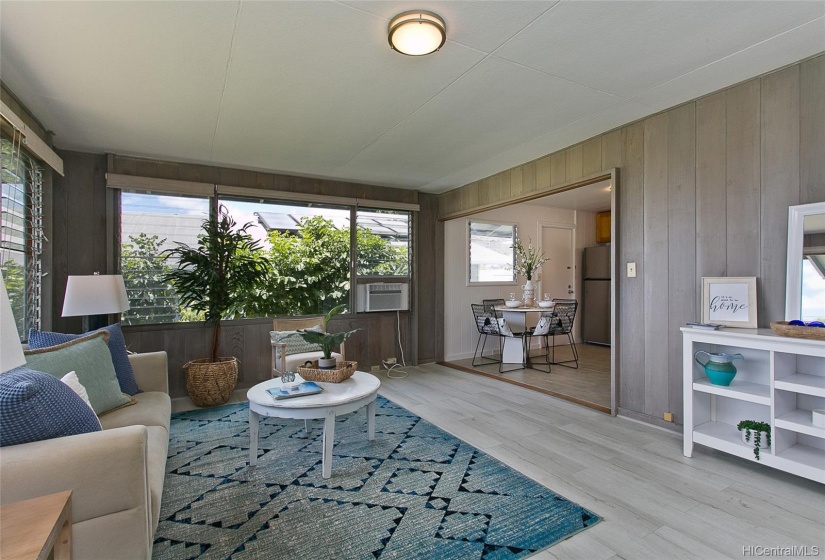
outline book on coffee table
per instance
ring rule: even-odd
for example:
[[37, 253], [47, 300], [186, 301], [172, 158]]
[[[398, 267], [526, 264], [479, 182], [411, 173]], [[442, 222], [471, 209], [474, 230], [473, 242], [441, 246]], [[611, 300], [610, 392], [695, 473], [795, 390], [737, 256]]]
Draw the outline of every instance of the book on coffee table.
[[274, 399], [279, 400], [290, 398], [317, 394], [323, 391], [323, 388], [311, 381], [307, 381], [288, 387], [275, 387], [267, 389], [267, 391]]

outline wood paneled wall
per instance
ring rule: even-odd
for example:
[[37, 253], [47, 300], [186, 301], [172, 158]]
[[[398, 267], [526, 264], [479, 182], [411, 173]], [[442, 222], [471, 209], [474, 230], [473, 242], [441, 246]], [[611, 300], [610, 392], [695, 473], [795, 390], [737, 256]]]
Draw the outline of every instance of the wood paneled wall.
[[[187, 395], [183, 370], [184, 364], [190, 360], [208, 356], [212, 330], [201, 323], [181, 323], [172, 325], [156, 325], [124, 327], [125, 336], [129, 349], [136, 352], [166, 351], [169, 359], [169, 376], [170, 394], [174, 397], [182, 397]], [[272, 329], [272, 320], [268, 318], [257, 318], [222, 322], [221, 332], [221, 355], [237, 357], [240, 361], [238, 388], [248, 388], [259, 382], [271, 378], [271, 349], [269, 333]], [[339, 316], [330, 323], [330, 331], [362, 329], [346, 341], [346, 358], [359, 362], [359, 368], [368, 370], [374, 358], [379, 365], [382, 358], [397, 355], [397, 314], [388, 312]], [[410, 348], [409, 325], [410, 321], [408, 312], [400, 312], [401, 337], [406, 349]]]
[[[63, 332], [81, 332], [80, 318], [60, 318], [67, 276], [71, 274], [89, 274], [95, 271], [114, 273], [114, 231], [117, 223], [116, 206], [105, 186], [105, 172], [147, 177], [218, 183], [223, 185], [348, 197], [370, 200], [421, 204], [421, 211], [415, 214], [413, 249], [415, 257], [412, 310], [400, 313], [400, 334], [407, 364], [443, 359], [443, 260], [433, 246], [443, 246], [443, 223], [437, 219], [438, 202], [436, 195], [419, 195], [416, 191], [198, 165], [61, 151], [67, 176], [56, 178], [54, 204], [47, 212], [54, 218], [55, 228], [50, 248], [53, 255], [54, 305], [47, 311], [54, 323], [54, 329]], [[123, 327], [130, 350], [139, 352], [165, 350], [169, 354], [170, 388], [173, 398], [187, 395], [181, 369], [187, 361], [207, 356], [211, 330], [201, 324], [176, 324]], [[221, 330], [223, 354], [240, 358], [239, 387], [249, 387], [270, 376], [270, 342], [271, 318], [227, 321]], [[347, 358], [358, 362], [366, 370], [392, 355], [399, 358], [397, 316], [394, 312], [337, 316], [330, 325], [332, 330], [362, 329], [347, 342]]]
[[532, 193], [547, 192], [613, 167], [620, 169], [617, 195], [618, 257], [623, 271], [625, 262], [637, 262], [638, 278], [619, 278], [619, 407], [624, 412], [658, 418], [666, 411], [674, 412], [681, 424], [681, 325], [700, 318], [701, 276], [755, 276], [758, 280], [758, 310], [760, 327], [784, 317], [785, 281], [788, 206], [825, 200], [825, 55], [818, 56], [625, 126], [569, 148], [446, 193], [439, 197], [439, 215], [443, 220], [507, 204]]

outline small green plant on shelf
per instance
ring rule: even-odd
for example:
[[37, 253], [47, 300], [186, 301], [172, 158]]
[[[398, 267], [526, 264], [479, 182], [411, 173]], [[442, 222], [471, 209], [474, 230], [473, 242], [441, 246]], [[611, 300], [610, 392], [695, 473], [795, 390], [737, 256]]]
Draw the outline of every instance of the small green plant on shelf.
[[744, 439], [746, 443], [750, 443], [753, 438], [754, 453], [756, 460], [760, 460], [760, 450], [762, 446], [762, 434], [764, 431], [766, 438], [765, 447], [771, 447], [771, 427], [769, 423], [752, 420], [742, 420], [737, 425], [737, 429], [744, 432]]

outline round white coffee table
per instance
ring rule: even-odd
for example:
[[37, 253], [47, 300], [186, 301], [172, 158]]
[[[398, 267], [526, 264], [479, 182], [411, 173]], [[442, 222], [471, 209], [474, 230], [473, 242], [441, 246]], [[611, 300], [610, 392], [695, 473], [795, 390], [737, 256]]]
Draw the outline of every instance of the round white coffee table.
[[[368, 373], [357, 371], [350, 378], [340, 383], [330, 383], [316, 382], [325, 390], [319, 394], [276, 400], [266, 390], [283, 385], [279, 377], [258, 384], [248, 390], [250, 435], [250, 466], [256, 466], [259, 434], [259, 416], [300, 419], [324, 419], [322, 466], [322, 478], [330, 478], [336, 416], [353, 412], [365, 406], [367, 415], [368, 437], [370, 441], [374, 440], [375, 428], [375, 401], [380, 384], [380, 379]], [[303, 381], [296, 373], [296, 382]]]

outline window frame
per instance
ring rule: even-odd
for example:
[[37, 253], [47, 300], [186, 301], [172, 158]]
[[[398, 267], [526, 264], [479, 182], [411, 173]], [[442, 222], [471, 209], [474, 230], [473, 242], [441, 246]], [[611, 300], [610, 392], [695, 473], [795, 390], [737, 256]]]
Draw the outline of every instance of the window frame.
[[[514, 222], [481, 219], [467, 218], [465, 224], [465, 242], [466, 250], [465, 255], [466, 287], [473, 287], [496, 286], [514, 286], [518, 285], [518, 278], [515, 270], [516, 258], [515, 242], [518, 237], [518, 224]], [[475, 223], [497, 226], [505, 226], [512, 227], [512, 236], [511, 240], [512, 260], [511, 264], [513, 275], [513, 280], [491, 281], [472, 281], [472, 265], [471, 245], [472, 239], [472, 225]]]
[[[208, 197], [210, 201], [210, 215], [216, 213], [223, 200], [289, 206], [316, 205], [349, 209], [350, 231], [349, 276], [350, 287], [348, 301], [349, 313], [354, 314], [358, 313], [358, 285], [373, 282], [388, 282], [405, 283], [412, 289], [414, 274], [414, 245], [417, 205], [375, 201], [365, 205], [359, 204], [359, 200], [339, 197], [318, 195], [301, 195], [280, 197], [265, 191], [255, 191], [245, 188], [214, 185], [214, 189]], [[407, 263], [408, 271], [406, 275], [358, 275], [357, 219], [359, 211], [377, 211], [397, 213], [405, 213], [409, 220], [408, 224]], [[182, 189], [188, 192], [176, 192], [175, 188], [154, 189], [144, 185], [131, 187], [116, 183], [106, 185], [110, 188], [117, 189], [118, 195], [118, 231], [122, 231], [122, 193], [130, 193], [154, 195], [207, 197], [202, 184], [197, 184], [200, 188], [196, 190]], [[115, 244], [117, 268], [121, 270], [123, 239]], [[135, 326], [188, 324], [192, 321], [176, 321], [161, 323], [141, 323]], [[407, 308], [412, 309], [412, 292]], [[112, 175], [122, 182], [124, 177]], [[247, 319], [260, 319], [260, 317], [250, 317]]]
[[[16, 150], [19, 168], [15, 170], [8, 168], [9, 173], [22, 180], [23, 192], [23, 250], [9, 249], [8, 251], [23, 255], [24, 292], [23, 297], [23, 317], [15, 317], [15, 323], [22, 321], [23, 331], [19, 333], [21, 341], [26, 339], [29, 328], [41, 329], [43, 312], [43, 269], [45, 233], [43, 200], [45, 185], [44, 171], [45, 167], [38, 158], [22, 146], [22, 137], [18, 131], [14, 129], [12, 138], [7, 138], [4, 127], [2, 140], [11, 144], [12, 150]], [[0, 251], [4, 252], [8, 249], [0, 247]]]

